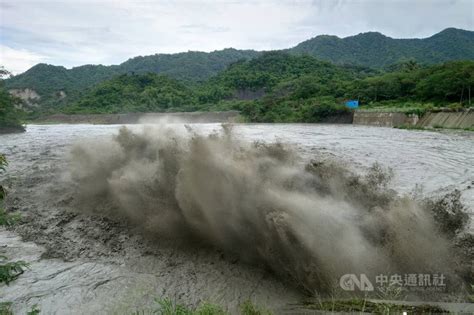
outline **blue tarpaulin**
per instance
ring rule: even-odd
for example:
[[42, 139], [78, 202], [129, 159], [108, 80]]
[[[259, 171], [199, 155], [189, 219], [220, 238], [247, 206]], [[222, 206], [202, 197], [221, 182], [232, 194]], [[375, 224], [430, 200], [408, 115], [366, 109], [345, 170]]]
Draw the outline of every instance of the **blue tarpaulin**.
[[359, 104], [359, 101], [357, 100], [349, 100], [345, 102], [345, 105], [349, 108], [358, 108]]

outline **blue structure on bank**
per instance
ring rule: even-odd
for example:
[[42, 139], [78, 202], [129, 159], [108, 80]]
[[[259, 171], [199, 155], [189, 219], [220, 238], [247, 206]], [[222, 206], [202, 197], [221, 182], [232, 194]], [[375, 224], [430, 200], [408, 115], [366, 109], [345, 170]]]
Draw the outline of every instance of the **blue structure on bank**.
[[346, 107], [353, 109], [358, 108], [359, 106], [359, 101], [357, 100], [349, 100], [345, 102]]

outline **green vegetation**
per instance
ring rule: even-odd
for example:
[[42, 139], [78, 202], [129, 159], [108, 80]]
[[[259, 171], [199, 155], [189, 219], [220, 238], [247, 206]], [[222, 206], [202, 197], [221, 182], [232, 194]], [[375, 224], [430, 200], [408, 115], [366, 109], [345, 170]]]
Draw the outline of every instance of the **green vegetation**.
[[[231, 103], [230, 108], [240, 110], [250, 121], [261, 122], [320, 122], [334, 116], [344, 116], [349, 110], [342, 105], [345, 99], [359, 99], [363, 109], [399, 111], [421, 115], [428, 111], [447, 104], [454, 110], [470, 105], [470, 90], [474, 85], [474, 61], [460, 61], [427, 67], [422, 67], [411, 62], [398, 65], [393, 72], [383, 73], [374, 73], [367, 69], [342, 67], [320, 62], [308, 57], [285, 56], [278, 52], [280, 60], [271, 62], [278, 65], [279, 71], [272, 71], [272, 67], [266, 65], [266, 55], [239, 65], [233, 66], [213, 80], [212, 90], [226, 91], [225, 97], [236, 97], [245, 88], [251, 91], [264, 91], [258, 99]], [[287, 63], [293, 72], [284, 70]], [[219, 93], [209, 93], [214, 96]], [[261, 61], [263, 66], [259, 67]]]
[[350, 88], [350, 92], [355, 95], [364, 103], [387, 101], [393, 100], [406, 101], [417, 101], [447, 104], [455, 102], [468, 105], [470, 89], [474, 86], [474, 61], [456, 61], [428, 67], [414, 67], [410, 69], [404, 69], [386, 73], [381, 75], [369, 77], [355, 82]]
[[474, 32], [452, 28], [448, 28], [439, 33], [424, 39], [394, 39], [375, 32], [365, 33], [341, 39], [335, 36], [322, 35], [306, 41], [291, 49], [292, 53], [308, 54], [317, 58], [339, 64], [355, 64], [377, 68], [387, 68], [402, 61], [413, 60], [422, 64], [435, 64], [453, 60], [474, 59]]
[[204, 81], [224, 70], [231, 64], [240, 60], [246, 60], [256, 57], [261, 53], [251, 50], [239, 50], [230, 48], [208, 53], [202, 52], [191, 51], [183, 53], [169, 54], [157, 54], [150, 56], [141, 56], [130, 59], [118, 66], [121, 73], [135, 73], [139, 74], [150, 73], [156, 73], [166, 75], [172, 78], [189, 82], [199, 82]]
[[[4, 172], [8, 164], [8, 162], [5, 156], [6, 155], [0, 154], [0, 172]], [[2, 194], [1, 196], [3, 196]]]
[[122, 74], [140, 74], [153, 73], [166, 75], [171, 78], [189, 82], [196, 82], [203, 81], [218, 73], [234, 62], [255, 57], [260, 53], [248, 50], [225, 49], [208, 53], [200, 52], [190, 52], [174, 54], [159, 54], [148, 56], [139, 56], [131, 59], [119, 65], [108, 66], [98, 65], [86, 65], [68, 69], [64, 67], [45, 64], [38, 64], [24, 73], [8, 79], [6, 83], [8, 89], [23, 89], [28, 88], [33, 90], [41, 96], [39, 102], [43, 107], [44, 113], [52, 113], [51, 106], [59, 106], [76, 101], [80, 97], [81, 93], [101, 82]]
[[6, 89], [5, 89], [3, 80], [1, 80], [4, 76], [8, 76], [9, 72], [0, 66], [0, 133], [3, 131], [12, 131], [16, 130], [20, 131], [24, 130], [24, 129], [21, 123], [21, 111], [14, 106], [19, 104], [19, 100], [16, 98], [10, 95]]
[[153, 74], [145, 74], [141, 75], [121, 75], [112, 79], [99, 84], [83, 97], [71, 106], [65, 107], [63, 111], [67, 113], [113, 113], [136, 112], [191, 111], [196, 109], [192, 106], [196, 103], [193, 92], [183, 84], [177, 81], [164, 76]]
[[241, 306], [241, 314], [244, 315], [270, 315], [273, 313], [272, 312], [264, 308], [257, 306], [250, 301], [245, 301]]
[[330, 312], [368, 313], [379, 314], [400, 314], [405, 311], [409, 314], [445, 314], [447, 311], [436, 306], [426, 305], [415, 306], [409, 305], [396, 304], [381, 302], [374, 302], [363, 299], [352, 299], [348, 300], [328, 300], [305, 304], [305, 308]]
[[12, 309], [11, 310], [12, 304], [11, 302], [0, 302], [0, 315], [14, 315]]
[[[7, 285], [12, 281], [18, 278], [25, 270], [29, 266], [26, 262], [22, 261], [8, 262], [6, 256], [0, 256], [0, 283], [6, 283]], [[5, 194], [4, 188], [0, 184], [0, 226], [9, 226], [15, 223], [19, 219], [19, 215], [15, 214], [8, 214], [3, 208], [3, 201]], [[0, 173], [4, 172], [7, 165], [7, 161], [4, 155], [0, 154]], [[2, 309], [0, 306], [0, 312]]]
[[[306, 311], [315, 310], [327, 312], [367, 313], [380, 314], [392, 314], [406, 312], [410, 314], [432, 314], [445, 313], [447, 311], [437, 306], [427, 305], [417, 305], [417, 306], [374, 301], [354, 298], [346, 300], [320, 300], [316, 302], [309, 302], [297, 307], [298, 311], [302, 313]], [[169, 298], [157, 300], [158, 308], [152, 313], [163, 315], [225, 315], [230, 313], [225, 311], [219, 306], [212, 304], [204, 303], [195, 309], [191, 309], [183, 305], [175, 303]], [[271, 311], [259, 307], [249, 301], [247, 301], [240, 306], [240, 314], [245, 315], [272, 315]]]
[[29, 268], [29, 264], [23, 261], [8, 262], [6, 257], [4, 256], [0, 256], [0, 283], [4, 283], [8, 285], [11, 282], [15, 280], [22, 274], [23, 274], [26, 269]]
[[[44, 64], [38, 64], [24, 73], [7, 80], [7, 89], [23, 89], [28, 88], [37, 92], [42, 98], [38, 101], [42, 105], [62, 105], [77, 100], [81, 92], [103, 81], [121, 74], [134, 74], [156, 73], [187, 82], [203, 82], [223, 71], [233, 63], [258, 57], [262, 53], [250, 50], [225, 49], [208, 53], [193, 51], [175, 54], [159, 54], [148, 56], [139, 56], [131, 59], [119, 65], [108, 66], [98, 65], [86, 65], [69, 69], [63, 67]], [[322, 35], [306, 41], [293, 48], [284, 51], [294, 55], [306, 55], [341, 65], [346, 64], [357, 65], [393, 71], [393, 65], [402, 62], [413, 60], [421, 64], [436, 64], [454, 60], [474, 60], [474, 32], [450, 28], [425, 39], [393, 39], [378, 33], [366, 33], [341, 39], [335, 36]], [[65, 98], [61, 95], [60, 90], [66, 94]]]
[[[7, 213], [4, 209], [0, 207], [0, 226], [11, 226], [18, 222], [20, 218], [21, 218], [19, 214], [15, 213]], [[1, 206], [1, 202], [0, 204]]]
[[225, 110], [232, 109], [241, 110], [249, 121], [259, 121], [288, 122], [293, 121], [316, 122], [328, 117], [349, 112], [346, 108], [337, 102], [334, 97], [320, 97], [331, 93], [340, 88], [337, 82], [346, 82], [350, 79], [363, 78], [374, 71], [364, 68], [347, 66], [343, 67], [320, 61], [308, 56], [297, 57], [281, 52], [268, 52], [258, 58], [233, 64], [224, 72], [204, 83], [188, 87], [172, 79], [154, 74], [134, 75], [122, 75], [98, 85], [73, 104], [62, 109], [66, 113], [97, 113], [190, 111]]
[[30, 309], [32, 310], [28, 311], [26, 315], [36, 315], [40, 314], [41, 311], [40, 310], [37, 305], [35, 305]]
[[239, 110], [248, 122], [304, 122], [308, 123], [330, 121], [337, 117], [350, 120], [350, 110], [343, 105], [346, 99], [360, 99], [362, 109], [396, 111], [421, 115], [428, 111], [447, 104], [454, 110], [470, 105], [470, 90], [474, 83], [474, 61], [458, 61], [427, 67], [423, 67], [411, 61], [395, 65], [390, 72], [378, 72], [367, 68], [350, 66], [339, 66], [307, 56], [295, 56], [282, 52], [268, 52], [254, 59], [234, 63], [226, 70], [205, 82], [199, 84], [187, 85], [165, 76], [150, 73], [146, 74], [124, 74], [101, 83], [84, 93], [76, 102], [58, 107], [63, 113], [112, 113], [234, 110]]
[[[11, 302], [1, 302], [0, 305], [0, 315], [14, 315], [13, 311], [12, 310], [13, 303]], [[40, 309], [36, 306], [38, 305], [34, 305], [31, 309], [31, 310], [26, 313], [26, 315], [36, 315], [40, 314]]]
[[412, 125], [408, 125], [402, 124], [404, 125], [394, 126], [394, 128], [401, 129], [412, 130], [431, 131], [435, 131], [440, 129], [445, 130], [469, 131], [472, 132], [474, 131], [474, 127], [460, 128], [454, 128], [435, 125], [432, 127], [427, 127]]
[[[401, 57], [394, 52], [403, 50], [397, 41], [372, 33], [337, 40], [331, 37], [320, 37], [325, 41], [341, 41], [349, 45], [340, 54], [356, 49], [350, 45], [360, 41], [366, 60], [376, 60], [375, 52], [373, 40], [383, 39], [380, 45], [395, 55], [389, 66], [376, 70], [362, 66], [329, 63], [304, 54], [295, 54], [299, 45], [292, 50], [260, 53], [249, 51], [244, 52], [231, 49], [209, 53], [190, 52], [181, 54], [148, 56], [134, 58], [118, 66], [84, 66], [68, 70], [62, 67], [38, 65], [23, 74], [8, 80], [8, 88], [34, 88], [41, 96], [41, 108], [29, 114], [31, 118], [62, 112], [69, 114], [195, 111], [239, 110], [248, 122], [341, 122], [350, 121], [351, 113], [343, 104], [347, 99], [357, 99], [365, 110], [393, 110], [422, 115], [426, 112], [441, 107], [448, 107], [455, 111], [472, 105], [474, 78], [474, 60], [457, 60], [429, 66], [423, 64], [463, 58], [474, 59], [471, 53], [472, 32], [450, 29], [430, 38], [416, 42], [435, 42], [441, 47], [453, 37], [467, 39], [464, 48], [453, 53], [445, 51], [439, 55], [430, 54], [430, 61], [410, 57], [411, 52]], [[3, 95], [10, 105], [13, 100], [5, 91]], [[5, 113], [17, 116], [11, 106]], [[355, 60], [347, 60], [341, 57], [344, 62], [356, 64]], [[419, 46], [413, 52], [419, 53]]]
[[218, 306], [213, 304], [205, 303], [201, 305], [197, 308], [193, 310], [183, 305], [175, 303], [169, 298], [166, 298], [161, 300], [157, 300], [158, 308], [154, 313], [162, 315], [223, 315], [227, 313]]
[[[225, 315], [230, 314], [219, 306], [214, 304], [206, 303], [201, 304], [197, 308], [193, 309], [187, 307], [181, 304], [177, 304], [168, 298], [163, 299], [157, 299], [156, 302], [158, 304], [158, 308], [153, 312], [154, 314], [165, 315]], [[259, 307], [255, 305], [249, 301], [245, 301], [241, 306], [241, 315], [271, 315], [271, 312], [263, 308]]]

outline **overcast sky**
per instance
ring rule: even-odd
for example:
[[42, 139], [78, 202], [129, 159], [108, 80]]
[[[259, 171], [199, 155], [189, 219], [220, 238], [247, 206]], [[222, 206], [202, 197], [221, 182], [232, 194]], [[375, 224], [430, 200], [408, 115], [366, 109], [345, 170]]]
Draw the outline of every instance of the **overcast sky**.
[[210, 51], [229, 47], [262, 50], [288, 48], [302, 41], [321, 34], [329, 34], [344, 37], [368, 31], [377, 31], [394, 38], [428, 37], [448, 27], [453, 27], [474, 30], [474, 0], [303, 0], [299, 1], [281, 0], [214, 0], [200, 1], [194, 0], [178, 1], [150, 0], [145, 1], [135, 0], [0, 0], [0, 64], [14, 73], [21, 73], [37, 63], [42, 62], [69, 67], [85, 64], [118, 64], [131, 57], [159, 53], [171, 53], [191, 50]]

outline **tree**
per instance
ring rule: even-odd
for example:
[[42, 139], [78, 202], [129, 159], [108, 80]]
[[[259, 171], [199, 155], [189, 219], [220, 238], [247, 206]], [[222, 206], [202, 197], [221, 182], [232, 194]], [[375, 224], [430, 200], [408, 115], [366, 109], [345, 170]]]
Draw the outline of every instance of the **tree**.
[[[21, 123], [21, 112], [17, 109], [15, 105], [19, 104], [19, 99], [14, 97], [4, 88], [3, 79], [0, 82], [0, 132], [15, 131], [25, 131]], [[0, 66], [0, 77], [8, 77], [11, 73], [2, 66]]]

